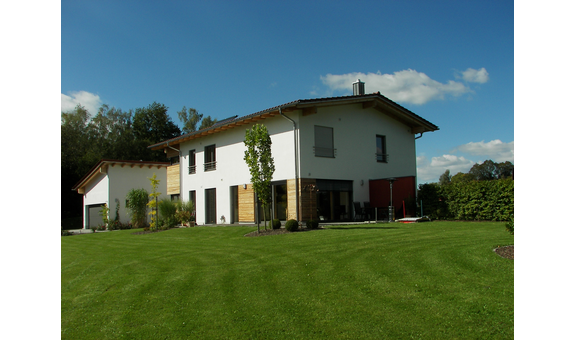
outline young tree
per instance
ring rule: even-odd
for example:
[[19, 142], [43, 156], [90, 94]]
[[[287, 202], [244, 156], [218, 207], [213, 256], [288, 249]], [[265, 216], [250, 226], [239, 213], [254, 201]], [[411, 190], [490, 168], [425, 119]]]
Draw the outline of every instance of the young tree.
[[[271, 181], [275, 169], [274, 160], [271, 153], [271, 148], [272, 142], [265, 125], [256, 124], [250, 129], [246, 130], [246, 135], [244, 143], [247, 148], [244, 155], [244, 159], [249, 168], [252, 184], [259, 203], [264, 204], [264, 221], [267, 230], [267, 222], [265, 213], [268, 209], [269, 204], [271, 200]], [[259, 227], [259, 219], [258, 222], [258, 234], [260, 230]]]
[[162, 194], [156, 191], [159, 185], [160, 180], [156, 178], [156, 174], [153, 172], [153, 177], [149, 178], [152, 188], [152, 193], [149, 194], [149, 201], [147, 205], [151, 210], [148, 214], [152, 216], [151, 217], [150, 229], [158, 229], [159, 225], [158, 224], [158, 197]]
[[204, 117], [199, 128], [199, 130], [200, 130], [211, 127], [213, 125], [217, 122], [217, 119], [212, 119], [211, 116]]

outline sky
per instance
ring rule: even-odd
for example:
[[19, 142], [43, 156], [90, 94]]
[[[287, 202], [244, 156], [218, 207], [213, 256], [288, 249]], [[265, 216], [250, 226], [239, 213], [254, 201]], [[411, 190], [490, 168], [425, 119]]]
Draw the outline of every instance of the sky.
[[220, 120], [235, 115], [242, 116], [298, 99], [351, 95], [353, 82], [357, 79], [364, 81], [367, 93], [380, 91], [384, 95], [438, 126], [441, 130], [426, 134], [415, 142], [419, 183], [436, 182], [448, 168], [452, 175], [468, 171], [476, 163], [490, 159], [496, 162], [514, 161], [514, 5], [512, 1], [169, 1], [65, 1], [61, 3], [61, 109], [66, 112], [81, 103], [94, 115], [103, 103], [126, 111], [147, 106], [155, 101], [167, 105], [170, 118], [181, 127], [176, 113], [185, 106]]

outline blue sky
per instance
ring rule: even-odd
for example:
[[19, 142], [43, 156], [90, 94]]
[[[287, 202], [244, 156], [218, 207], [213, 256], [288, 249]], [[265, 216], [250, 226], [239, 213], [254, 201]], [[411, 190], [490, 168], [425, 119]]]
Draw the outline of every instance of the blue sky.
[[166, 105], [174, 122], [181, 125], [176, 114], [183, 106], [196, 108], [200, 113], [220, 119], [235, 115], [242, 116], [294, 100], [351, 94], [351, 83], [358, 78], [365, 82], [367, 92], [379, 92], [440, 127], [439, 131], [424, 134], [417, 142], [418, 183], [435, 182], [447, 168], [454, 174], [468, 171], [474, 163], [488, 159], [514, 162], [514, 7], [512, 1], [170, 1], [61, 1], [61, 108], [65, 111], [80, 103], [93, 112], [103, 103], [126, 110], [147, 106], [155, 101]]

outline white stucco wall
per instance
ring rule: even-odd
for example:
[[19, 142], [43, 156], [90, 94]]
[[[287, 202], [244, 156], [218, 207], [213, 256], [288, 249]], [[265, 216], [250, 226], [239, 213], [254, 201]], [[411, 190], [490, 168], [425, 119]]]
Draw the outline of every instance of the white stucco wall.
[[[316, 114], [300, 117], [301, 163], [301, 178], [345, 180], [354, 180], [354, 201], [369, 201], [369, 179], [378, 179], [391, 177], [416, 176], [416, 166], [415, 138], [409, 127], [375, 109], [363, 109], [361, 104], [352, 104], [343, 106], [319, 107]], [[316, 157], [313, 150], [314, 142], [314, 125], [333, 128], [334, 147], [337, 151], [335, 158]], [[387, 152], [389, 159], [387, 163], [376, 162], [376, 135], [386, 136]]]
[[[353, 180], [353, 201], [369, 201], [369, 180], [393, 177], [416, 176], [415, 137], [409, 127], [375, 109], [363, 109], [361, 103], [342, 106], [318, 107], [317, 113], [303, 116], [299, 110], [285, 115], [297, 122], [298, 130], [300, 159], [299, 164], [299, 173], [301, 178]], [[245, 131], [254, 125], [245, 125], [184, 143], [180, 147], [182, 158], [180, 163], [182, 178], [182, 199], [189, 200], [189, 191], [196, 190], [196, 222], [201, 225], [205, 223], [205, 189], [216, 188], [217, 224], [223, 214], [228, 224], [231, 216], [230, 199], [230, 187], [250, 183], [249, 171], [243, 159], [245, 148], [243, 141], [245, 137]], [[267, 126], [272, 140], [272, 151], [276, 169], [273, 180], [277, 181], [295, 178], [293, 123], [280, 116], [259, 121]], [[335, 158], [316, 157], [313, 150], [315, 124], [333, 128], [334, 138], [334, 146], [337, 150]], [[217, 167], [215, 171], [204, 172], [204, 147], [216, 144], [216, 155]], [[388, 163], [381, 163], [376, 161], [376, 135], [386, 136], [386, 153], [390, 155]], [[191, 149], [196, 149], [196, 174], [188, 174], [189, 153]]]
[[[246, 148], [244, 144], [245, 132], [254, 125], [252, 123], [184, 143], [180, 147], [182, 156], [180, 162], [182, 177], [182, 199], [187, 201], [191, 190], [196, 190], [196, 223], [201, 225], [205, 224], [205, 189], [216, 188], [217, 223], [220, 223], [220, 217], [224, 215], [226, 223], [230, 222], [231, 213], [230, 196], [230, 187], [250, 183], [250, 176], [248, 168], [243, 159]], [[276, 116], [260, 121], [265, 124], [272, 139], [272, 152], [276, 170], [274, 174], [273, 181], [295, 178], [293, 126], [291, 122], [280, 116]], [[216, 170], [204, 172], [204, 147], [216, 144]], [[188, 174], [189, 153], [191, 149], [196, 149], [196, 174]]]
[[[167, 172], [165, 167], [158, 168], [156, 167], [148, 168], [148, 166], [139, 167], [139, 165], [135, 165], [133, 168], [129, 165], [116, 165], [108, 167], [109, 189], [109, 194], [108, 203], [110, 219], [115, 219], [116, 198], [120, 205], [119, 215], [121, 223], [126, 223], [130, 221], [130, 217], [125, 206], [126, 196], [131, 189], [145, 189], [149, 194], [152, 190], [149, 178], [156, 174], [156, 178], [160, 180], [158, 191], [166, 197], [167, 187]], [[151, 219], [148, 216], [148, 224]]]
[[149, 178], [155, 173], [160, 182], [158, 191], [165, 194], [167, 187], [167, 172], [165, 167], [158, 168], [154, 167], [150, 169], [147, 165], [140, 168], [138, 163], [133, 168], [128, 164], [123, 167], [117, 163], [115, 166], [107, 165], [103, 166], [106, 171], [100, 172], [86, 185], [83, 197], [84, 203], [84, 228], [89, 228], [88, 221], [88, 206], [93, 205], [106, 203], [109, 208], [109, 218], [114, 220], [117, 201], [120, 205], [119, 215], [121, 223], [127, 223], [131, 220], [125, 207], [126, 195], [132, 189], [144, 188], [146, 191], [151, 192], [151, 188]]

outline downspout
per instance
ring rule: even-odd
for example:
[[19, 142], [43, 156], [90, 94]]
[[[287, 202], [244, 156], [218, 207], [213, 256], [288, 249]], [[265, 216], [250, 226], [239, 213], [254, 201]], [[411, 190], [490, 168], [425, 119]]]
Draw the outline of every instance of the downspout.
[[183, 173], [182, 168], [182, 164], [183, 162], [181, 158], [181, 150], [175, 148], [170, 146], [168, 141], [165, 145], [169, 148], [178, 152], [179, 163], [180, 169], [179, 179], [180, 179], [179, 187], [180, 193], [180, 201], [183, 201], [183, 192], [182, 187], [183, 183], [182, 179]]
[[300, 218], [299, 209], [299, 185], [298, 181], [299, 177], [298, 172], [299, 174], [298, 149], [298, 131], [297, 127], [296, 122], [292, 119], [283, 114], [280, 106], [279, 110], [279, 114], [286, 119], [292, 122], [293, 126], [294, 138], [294, 158], [295, 174], [296, 208], [296, 219], [299, 223]]

